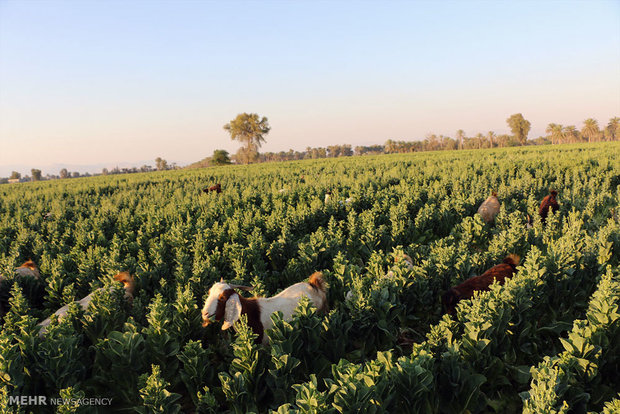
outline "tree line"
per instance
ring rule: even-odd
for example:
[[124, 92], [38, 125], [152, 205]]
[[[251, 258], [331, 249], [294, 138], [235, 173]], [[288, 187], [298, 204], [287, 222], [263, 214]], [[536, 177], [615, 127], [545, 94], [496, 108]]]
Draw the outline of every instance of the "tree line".
[[40, 181], [45, 180], [64, 179], [105, 175], [127, 174], [143, 172], [161, 171], [166, 170], [179, 169], [176, 163], [168, 164], [168, 162], [160, 157], [155, 158], [156, 168], [149, 165], [143, 165], [139, 167], [120, 168], [117, 166], [111, 169], [106, 168], [102, 168], [101, 173], [85, 173], [81, 174], [77, 171], [70, 172], [65, 168], [61, 168], [58, 175], [50, 174], [43, 176], [40, 169], [31, 168], [31, 175], [24, 175], [14, 170], [9, 177], [0, 177], [0, 184], [23, 182]]
[[388, 139], [383, 145], [379, 144], [367, 146], [335, 145], [324, 147], [308, 147], [303, 151], [296, 151], [291, 149], [287, 151], [258, 153], [259, 149], [270, 129], [267, 118], [252, 114], [243, 113], [223, 127], [231, 134], [231, 139], [241, 141], [243, 145], [236, 154], [230, 155], [224, 150], [215, 150], [213, 157], [208, 157], [190, 167], [201, 167], [230, 164], [231, 162], [242, 164], [257, 162], [266, 162], [340, 157], [345, 156], [370, 155], [445, 150], [478, 149], [532, 145], [609, 141], [620, 141], [620, 118], [616, 117], [610, 119], [608, 124], [601, 130], [597, 120], [589, 118], [584, 121], [581, 131], [574, 126], [564, 126], [553, 123], [549, 124], [546, 130], [547, 135], [528, 140], [531, 124], [521, 113], [511, 115], [506, 121], [513, 134], [496, 134], [494, 130], [469, 136], [460, 128], [453, 137], [431, 133], [422, 140], [410, 141]]
[[[493, 131], [467, 136], [465, 130], [459, 129], [453, 137], [431, 133], [422, 140], [412, 141], [387, 139], [385, 143], [366, 146], [332, 145], [325, 147], [308, 147], [303, 151], [259, 152], [261, 145], [266, 141], [265, 137], [271, 130], [267, 118], [254, 114], [242, 113], [223, 127], [230, 135], [232, 140], [241, 141], [242, 147], [234, 154], [230, 155], [226, 150], [220, 149], [215, 150], [213, 155], [188, 166], [188, 168], [198, 168], [231, 164], [247, 164], [251, 163], [340, 157], [345, 156], [373, 155], [427, 151], [495, 148], [529, 145], [558, 144], [583, 142], [616, 141], [620, 140], [620, 117], [612, 117], [604, 128], [600, 127], [597, 120], [590, 118], [583, 121], [583, 127], [579, 129], [573, 125], [565, 126], [550, 122], [545, 131], [547, 135], [528, 140], [531, 123], [520, 113], [511, 115], [506, 121], [513, 134], [497, 134]], [[41, 170], [33, 168], [30, 176], [23, 177], [14, 170], [9, 178], [0, 178], [0, 184], [10, 182], [38, 181], [43, 179], [73, 178], [82, 176], [89, 177], [89, 173], [82, 175], [62, 169], [58, 176], [48, 174], [43, 178]], [[164, 159], [158, 156], [155, 160], [156, 168], [144, 164], [142, 167], [102, 169], [101, 175], [159, 171], [180, 168], [174, 163], [170, 164]]]

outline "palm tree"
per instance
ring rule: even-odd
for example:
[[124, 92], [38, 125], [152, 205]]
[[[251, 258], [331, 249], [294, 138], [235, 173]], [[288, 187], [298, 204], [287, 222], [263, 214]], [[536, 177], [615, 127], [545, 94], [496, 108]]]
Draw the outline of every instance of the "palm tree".
[[584, 126], [581, 131], [581, 133], [583, 136], [588, 138], [588, 143], [592, 142], [593, 137], [596, 141], [600, 135], [600, 131], [598, 123], [595, 119], [589, 118], [584, 121]]
[[439, 142], [437, 136], [434, 134], [430, 134], [426, 137], [425, 142], [427, 149], [433, 151], [433, 150], [437, 150], [439, 146]]
[[494, 145], [494, 141], [496, 140], [497, 136], [493, 131], [489, 131], [487, 134], [487, 138], [488, 138], [491, 149]]
[[575, 126], [568, 126], [563, 129], [562, 135], [566, 142], [575, 142], [579, 141], [579, 132], [576, 128]]
[[616, 140], [620, 138], [620, 118], [616, 117], [612, 118], [611, 118], [606, 128], [605, 129], [605, 135], [608, 140], [612, 141]]
[[459, 129], [456, 133], [456, 138], [459, 143], [459, 149], [463, 149], [463, 142], [465, 135], [465, 131], [461, 129]]
[[478, 147], [478, 149], [482, 148], [482, 144], [484, 141], [484, 137], [482, 133], [478, 133], [476, 136], [477, 143]]
[[550, 123], [546, 129], [546, 133], [551, 137], [552, 145], [554, 142], [558, 145], [563, 138], [563, 126], [560, 124]]

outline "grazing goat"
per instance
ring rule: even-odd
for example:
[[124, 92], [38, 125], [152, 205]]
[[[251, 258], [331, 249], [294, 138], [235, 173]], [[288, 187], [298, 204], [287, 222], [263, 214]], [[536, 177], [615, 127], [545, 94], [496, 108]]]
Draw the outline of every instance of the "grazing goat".
[[[19, 267], [15, 268], [14, 272], [16, 273], [18, 277], [31, 277], [37, 280], [40, 280], [40, 274], [37, 266], [32, 260], [28, 260]], [[0, 274], [0, 283], [6, 279], [5, 275]]]
[[486, 223], [492, 223], [499, 212], [500, 208], [500, 204], [495, 191], [493, 191], [491, 196], [488, 197], [480, 206], [477, 212], [482, 218]]
[[[352, 198], [350, 197], [344, 200], [340, 200], [338, 201], [339, 205], [348, 205], [352, 202]], [[324, 202], [326, 204], [330, 201], [332, 193], [331, 190], [328, 190], [325, 195]]]
[[321, 311], [327, 311], [326, 288], [321, 272], [317, 272], [311, 275], [308, 282], [302, 282], [292, 285], [275, 296], [269, 298], [261, 297], [246, 298], [238, 294], [234, 289], [251, 290], [250, 287], [228, 284], [222, 280], [214, 284], [210, 289], [202, 311], [203, 326], [207, 326], [212, 320], [219, 321], [223, 319], [222, 330], [229, 329], [239, 319], [242, 314], [246, 315], [249, 326], [257, 336], [256, 343], [267, 344], [267, 338], [264, 334], [264, 330], [272, 328], [271, 314], [278, 311], [282, 312], [284, 321], [290, 321], [302, 295], [308, 297], [317, 309]]
[[330, 191], [332, 190], [328, 190], [325, 195], [324, 199], [324, 203], [328, 203], [331, 197], [332, 192]]
[[21, 276], [28, 276], [33, 277], [36, 279], [40, 279], [40, 274], [38, 268], [35, 263], [31, 260], [28, 260], [20, 266], [19, 267], [15, 269], [15, 272], [19, 274]]
[[459, 301], [464, 299], [468, 299], [472, 297], [475, 291], [484, 291], [489, 290], [490, 285], [496, 280], [499, 284], [504, 284], [506, 278], [511, 278], [515, 270], [520, 261], [520, 257], [511, 253], [504, 259], [502, 264], [499, 264], [489, 269], [481, 275], [470, 278], [457, 286], [453, 287], [444, 294], [442, 298], [445, 314], [454, 315], [456, 306]]
[[539, 208], [539, 214], [541, 218], [542, 223], [544, 224], [548, 215], [549, 209], [551, 209], [555, 214], [559, 209], [559, 205], [556, 199], [558, 193], [554, 190], [550, 190], [549, 195], [545, 196], [542, 201]]
[[[39, 289], [37, 289], [39, 294], [36, 296], [43, 296], [43, 286], [41, 282], [39, 270], [35, 263], [30, 259], [20, 266], [14, 269], [14, 273], [16, 274], [16, 278], [31, 278], [34, 280], [38, 281]], [[9, 284], [5, 284], [6, 277], [0, 273], [0, 319], [5, 315], [9, 308], [9, 301], [8, 290], [11, 285]]]
[[[40, 279], [40, 274], [37, 266], [33, 261], [29, 259], [28, 261], [24, 262], [21, 266], [17, 267], [14, 271], [18, 276], [22, 277], [26, 276], [27, 277], [32, 277], [38, 280]], [[0, 282], [5, 279], [5, 275], [0, 275]]]
[[204, 188], [202, 191], [205, 193], [213, 192], [214, 191], [219, 194], [222, 191], [220, 182], [210, 187]]
[[[121, 282], [123, 284], [125, 291], [125, 298], [129, 301], [133, 301], [133, 294], [135, 287], [135, 279], [127, 272], [122, 272], [115, 275], [114, 279]], [[103, 288], [99, 288], [99, 289], [76, 302], [80, 305], [82, 309], [87, 310], [95, 292], [102, 290]], [[40, 337], [44, 336], [51, 321], [51, 317], [49, 317], [37, 325], [42, 327], [39, 332]], [[59, 319], [65, 316], [69, 308], [68, 304], [59, 309], [54, 313]]]
[[[398, 256], [395, 258], [394, 262], [397, 263], [402, 259], [406, 268], [410, 270], [413, 270], [414, 266], [412, 258], [408, 255], [403, 253], [402, 257]], [[394, 276], [393, 270], [389, 270], [386, 276], [390, 278]]]

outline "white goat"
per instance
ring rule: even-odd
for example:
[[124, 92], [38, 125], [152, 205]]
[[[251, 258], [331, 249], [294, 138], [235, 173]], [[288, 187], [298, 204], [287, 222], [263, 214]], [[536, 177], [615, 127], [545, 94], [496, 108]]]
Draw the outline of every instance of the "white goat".
[[324, 199], [324, 203], [326, 204], [330, 201], [331, 195], [331, 190], [328, 190], [325, 195]]
[[[338, 201], [339, 205], [348, 205], [352, 202], [352, 198], [350, 197], [349, 197], [344, 200], [345, 201], [341, 200]], [[324, 202], [326, 204], [331, 200], [331, 196], [332, 194], [331, 190], [328, 190], [325, 195]]]
[[290, 321], [302, 295], [308, 297], [317, 309], [325, 311], [327, 307], [325, 288], [325, 283], [319, 271], [310, 276], [309, 281], [297, 283], [284, 290], [275, 296], [269, 298], [261, 297], [245, 298], [239, 295], [234, 289], [251, 290], [250, 287], [228, 284], [222, 280], [214, 284], [210, 289], [202, 311], [203, 326], [207, 326], [210, 322], [223, 320], [222, 330], [229, 329], [243, 314], [247, 316], [248, 326], [258, 335], [256, 342], [266, 344], [268, 340], [263, 331], [272, 327], [271, 315], [278, 311], [282, 312], [284, 321]]
[[[408, 255], [407, 254], [403, 254], [402, 256], [403, 262], [405, 266], [408, 270], [413, 270], [414, 266], [412, 258]], [[386, 277], [391, 278], [395, 275], [394, 274], [392, 270], [389, 270], [387, 274], [386, 273]], [[395, 263], [398, 263], [401, 259], [398, 255], [395, 259]]]
[[[123, 283], [125, 291], [125, 298], [131, 301], [133, 298], [133, 292], [135, 288], [135, 282], [133, 277], [127, 272], [122, 272], [115, 275], [114, 279]], [[102, 290], [104, 288], [100, 288], [78, 301], [77, 302], [83, 310], [87, 310], [95, 292]], [[37, 325], [42, 327], [39, 332], [39, 337], [44, 337], [51, 322], [51, 316]], [[63, 317], [67, 314], [69, 307], [69, 303], [56, 311], [53, 315], [57, 315], [59, 319]]]

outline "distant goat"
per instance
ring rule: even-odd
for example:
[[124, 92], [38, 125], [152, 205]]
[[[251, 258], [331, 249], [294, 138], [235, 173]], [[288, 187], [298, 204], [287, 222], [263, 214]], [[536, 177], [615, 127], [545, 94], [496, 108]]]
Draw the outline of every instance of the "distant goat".
[[[408, 270], [413, 270], [414, 266], [412, 258], [408, 255], [403, 253], [402, 257], [398, 256], [394, 259], [395, 264], [399, 262], [402, 259], [405, 266]], [[394, 274], [392, 270], [389, 270], [387, 274], [385, 275], [388, 277], [393, 277]]]
[[[130, 301], [133, 299], [133, 294], [135, 287], [135, 279], [127, 272], [122, 272], [115, 275], [114, 279], [121, 282], [123, 284], [125, 291], [125, 298]], [[76, 302], [80, 305], [82, 309], [87, 310], [95, 292], [102, 290], [104, 288], [99, 288], [99, 289]], [[42, 327], [39, 332], [40, 337], [44, 336], [51, 321], [51, 317], [49, 317], [37, 325]], [[59, 319], [65, 316], [69, 308], [68, 304], [59, 309], [54, 313]]]
[[[14, 269], [14, 273], [16, 274], [16, 278], [31, 278], [37, 281], [38, 289], [37, 299], [42, 299], [44, 287], [41, 281], [39, 270], [34, 261], [29, 259], [20, 266]], [[9, 308], [9, 296], [8, 289], [10, 289], [11, 283], [5, 282], [6, 278], [4, 275], [0, 274], [0, 318], [4, 316]]]
[[324, 203], [328, 203], [331, 197], [332, 192], [330, 191], [332, 190], [328, 190], [325, 195], [324, 199]]
[[445, 314], [454, 315], [456, 306], [460, 300], [472, 298], [475, 291], [484, 291], [489, 290], [490, 285], [496, 280], [499, 284], [504, 284], [506, 278], [511, 278], [515, 270], [520, 261], [520, 257], [511, 253], [504, 259], [502, 264], [499, 264], [489, 269], [481, 275], [470, 278], [457, 286], [453, 287], [444, 294], [442, 298]]
[[302, 296], [307, 296], [319, 311], [327, 311], [326, 288], [321, 272], [316, 272], [310, 276], [309, 281], [297, 283], [284, 290], [277, 295], [269, 298], [261, 297], [246, 298], [238, 294], [234, 289], [251, 290], [250, 287], [228, 284], [222, 280], [214, 284], [210, 289], [202, 311], [203, 326], [207, 326], [212, 320], [217, 321], [223, 320], [222, 330], [229, 329], [242, 315], [246, 315], [249, 326], [257, 336], [256, 343], [268, 343], [263, 331], [272, 327], [271, 314], [278, 311], [282, 312], [284, 320], [288, 321], [292, 319], [293, 314]]
[[491, 196], [488, 197], [480, 206], [477, 212], [482, 218], [486, 223], [492, 223], [499, 212], [500, 208], [500, 204], [495, 191], [493, 191]]
[[[15, 273], [20, 277], [32, 277], [38, 280], [40, 279], [40, 274], [37, 266], [32, 260], [28, 260], [14, 270]], [[7, 278], [0, 274], [0, 283]]]
[[[27, 277], [32, 277], [36, 279], [40, 279], [40, 274], [37, 266], [34, 261], [30, 260], [25, 262], [20, 266], [15, 269], [15, 273], [22, 277], [26, 276]], [[4, 279], [4, 276], [0, 275], [0, 280]]]
[[213, 192], [214, 191], [219, 194], [220, 193], [222, 192], [221, 185], [222, 184], [218, 183], [210, 187], [204, 188], [202, 191], [205, 193]]
[[[341, 200], [338, 201], [339, 205], [348, 205], [352, 202], [352, 198], [350, 197], [343, 200], [345, 201]], [[327, 204], [330, 201], [332, 193], [331, 190], [328, 190], [325, 195], [324, 202], [325, 203]]]
[[548, 215], [549, 209], [551, 209], [555, 214], [559, 209], [559, 205], [556, 199], [558, 193], [554, 190], [550, 190], [549, 195], [545, 196], [542, 201], [539, 208], [539, 214], [541, 218], [542, 223], [544, 224]]

